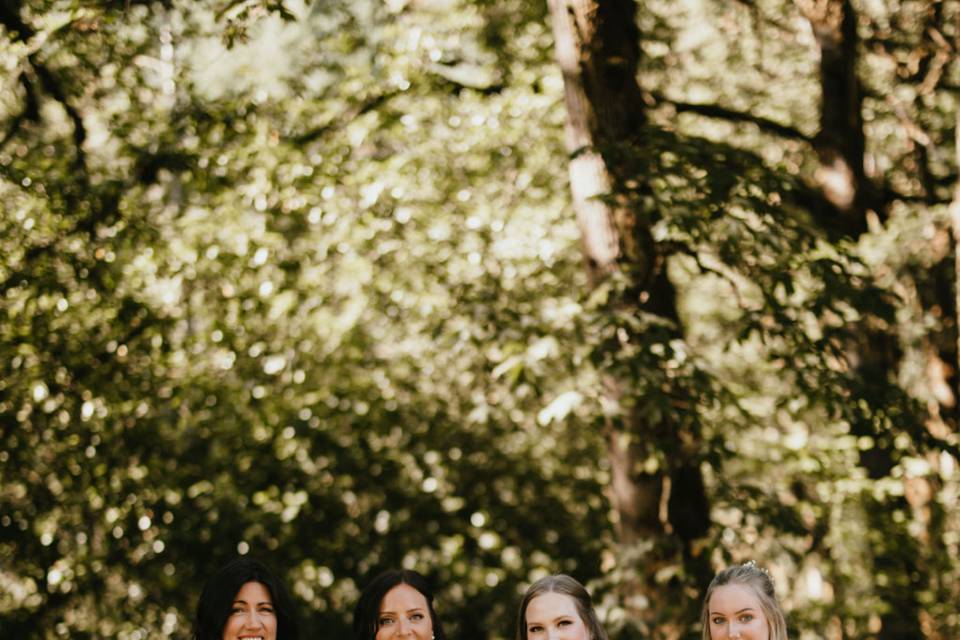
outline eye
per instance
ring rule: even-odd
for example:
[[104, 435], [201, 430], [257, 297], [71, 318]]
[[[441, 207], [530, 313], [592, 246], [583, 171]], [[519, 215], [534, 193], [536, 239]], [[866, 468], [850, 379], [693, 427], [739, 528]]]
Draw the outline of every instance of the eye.
[[716, 625], [719, 625], [724, 623], [724, 618], [717, 616], [712, 619], [712, 623]]
[[258, 610], [262, 613], [274, 614], [274, 608], [270, 605], [263, 605], [258, 608]]
[[378, 626], [387, 626], [393, 623], [393, 618], [391, 617], [383, 617], [378, 620]]
[[744, 623], [751, 622], [754, 618], [755, 617], [751, 614], [745, 614], [740, 617], [740, 621]]
[[528, 633], [531, 634], [538, 633], [542, 631], [543, 627], [539, 625], [533, 625], [528, 628]]
[[414, 621], [420, 621], [424, 619], [424, 614], [420, 613], [413, 613], [415, 614], [411, 615], [410, 619]]
[[561, 620], [558, 624], [558, 626], [562, 627], [564, 626], [568, 626], [572, 624], [572, 621], [568, 620]]

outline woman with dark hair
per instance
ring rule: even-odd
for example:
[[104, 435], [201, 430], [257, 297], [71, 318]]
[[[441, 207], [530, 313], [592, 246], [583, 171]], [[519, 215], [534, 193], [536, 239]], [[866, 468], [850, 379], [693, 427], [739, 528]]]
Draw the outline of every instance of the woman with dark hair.
[[237, 640], [241, 638], [268, 640], [297, 640], [298, 631], [291, 601], [282, 584], [270, 570], [261, 562], [241, 556], [224, 566], [207, 581], [198, 602], [192, 640]]
[[520, 605], [517, 621], [516, 640], [609, 640], [593, 607], [591, 596], [579, 582], [568, 575], [559, 574], [545, 577], [537, 581], [528, 588]]
[[446, 640], [441, 623], [436, 615], [433, 604], [433, 593], [423, 575], [411, 570], [389, 570], [381, 573], [371, 580], [363, 590], [355, 607], [353, 622], [354, 640], [389, 640], [406, 637], [412, 640]]

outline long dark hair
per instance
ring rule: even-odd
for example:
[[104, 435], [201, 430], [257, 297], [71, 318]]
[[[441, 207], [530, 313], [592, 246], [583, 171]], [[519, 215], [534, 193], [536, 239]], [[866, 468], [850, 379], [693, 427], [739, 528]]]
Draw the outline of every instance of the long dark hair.
[[193, 631], [192, 640], [222, 640], [224, 628], [228, 619], [235, 597], [245, 583], [252, 582], [260, 583], [269, 591], [277, 621], [277, 640], [298, 640], [298, 627], [291, 601], [281, 582], [264, 563], [242, 556], [231, 561], [209, 578], [198, 601]]
[[590, 640], [607, 640], [608, 636], [602, 626], [592, 604], [591, 596], [584, 586], [571, 576], [563, 574], [558, 574], [542, 578], [531, 585], [527, 590], [522, 601], [518, 612], [516, 634], [516, 640], [527, 640], [526, 611], [530, 602], [538, 596], [548, 593], [556, 593], [568, 596], [574, 601], [577, 611], [589, 634]]
[[362, 592], [354, 610], [353, 625], [354, 640], [375, 640], [378, 629], [378, 621], [382, 600], [391, 589], [400, 584], [406, 584], [417, 590], [426, 599], [428, 611], [430, 616], [435, 640], [446, 640], [442, 625], [436, 615], [433, 604], [433, 593], [425, 577], [413, 570], [388, 570], [379, 574], [368, 583]]

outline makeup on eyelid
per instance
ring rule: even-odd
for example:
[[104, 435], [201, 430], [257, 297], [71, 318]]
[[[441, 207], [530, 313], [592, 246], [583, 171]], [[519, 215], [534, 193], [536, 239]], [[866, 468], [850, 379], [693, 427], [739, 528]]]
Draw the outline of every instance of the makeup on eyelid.
[[581, 618], [575, 602], [569, 595], [553, 592], [548, 592], [537, 596], [528, 602], [525, 614], [525, 620], [528, 640], [590, 640], [590, 634], [584, 622]]
[[711, 640], [769, 640], [770, 632], [760, 601], [750, 588], [740, 584], [728, 584], [715, 588], [708, 604], [708, 622]]
[[276, 640], [277, 626], [277, 619], [272, 600], [269, 590], [262, 584], [251, 580], [242, 586], [235, 597], [232, 607], [223, 630], [223, 640]]
[[407, 638], [411, 640], [431, 640], [433, 635], [433, 627], [426, 598], [412, 586], [402, 583], [394, 587], [386, 593], [381, 603], [377, 627], [376, 640], [387, 640]]

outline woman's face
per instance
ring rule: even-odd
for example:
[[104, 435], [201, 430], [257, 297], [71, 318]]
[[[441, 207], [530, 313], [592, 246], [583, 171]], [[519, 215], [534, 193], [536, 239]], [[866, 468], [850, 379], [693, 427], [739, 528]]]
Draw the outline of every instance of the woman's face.
[[726, 640], [730, 639], [751, 640], [769, 640], [769, 628], [758, 597], [750, 587], [739, 584], [728, 584], [715, 589], [710, 598], [708, 609], [708, 622], [711, 640]]
[[525, 616], [526, 633], [528, 640], [590, 640], [590, 634], [577, 609], [576, 604], [572, 597], [564, 594], [549, 592], [537, 596], [530, 600], [525, 611]]
[[250, 581], [244, 584], [235, 596], [228, 618], [223, 631], [223, 640], [276, 640], [277, 624], [276, 613], [268, 590], [262, 583]]
[[431, 640], [433, 636], [433, 630], [428, 603], [424, 595], [412, 586], [401, 583], [392, 588], [384, 597], [381, 603], [377, 623], [376, 640], [382, 640], [407, 638], [411, 640]]

